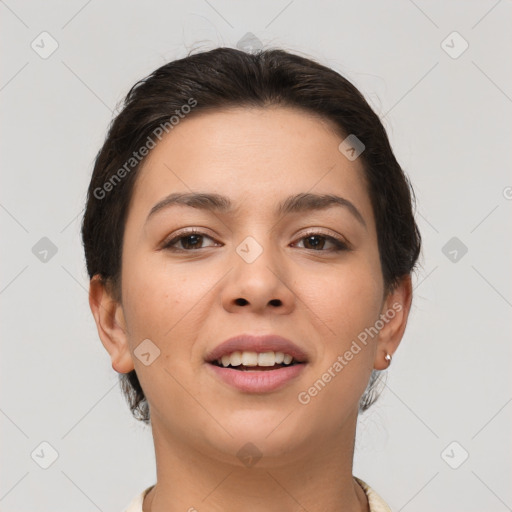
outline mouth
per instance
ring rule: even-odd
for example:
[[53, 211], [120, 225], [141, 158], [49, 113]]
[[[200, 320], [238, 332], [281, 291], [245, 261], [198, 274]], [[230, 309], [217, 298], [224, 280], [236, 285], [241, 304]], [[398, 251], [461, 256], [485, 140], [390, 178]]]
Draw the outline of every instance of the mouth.
[[238, 371], [259, 372], [273, 371], [302, 364], [305, 362], [299, 361], [289, 354], [282, 352], [266, 351], [268, 352], [236, 351], [230, 354], [224, 354], [221, 358], [214, 360], [208, 362], [214, 366]]
[[207, 362], [213, 376], [225, 385], [245, 394], [262, 394], [274, 392], [284, 388], [300, 376], [307, 365], [307, 361], [298, 361], [289, 354], [281, 352], [246, 352], [236, 351], [232, 353], [223, 355], [221, 359], [215, 359]]
[[257, 336], [249, 334], [241, 334], [227, 340], [214, 348], [205, 358], [206, 366], [214, 378], [229, 387], [243, 393], [268, 393], [282, 389], [299, 377], [308, 365], [309, 357], [306, 351], [291, 341], [276, 334]]

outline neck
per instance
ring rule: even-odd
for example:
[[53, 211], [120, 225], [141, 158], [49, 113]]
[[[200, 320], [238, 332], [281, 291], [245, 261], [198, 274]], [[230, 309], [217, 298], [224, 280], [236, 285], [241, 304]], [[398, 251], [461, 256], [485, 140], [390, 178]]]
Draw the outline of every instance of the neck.
[[242, 512], [261, 512], [294, 510], [300, 508], [313, 512], [365, 512], [369, 511], [366, 495], [352, 475], [352, 466], [357, 414], [346, 425], [329, 445], [320, 441], [314, 442], [292, 454], [286, 453], [274, 458], [264, 457], [250, 467], [244, 467], [236, 457], [232, 460], [221, 454], [204, 453], [189, 445], [183, 439], [177, 440], [168, 435], [158, 422], [152, 419], [153, 434], [157, 467], [157, 483], [144, 499], [143, 512], [163, 512], [208, 510], [213, 512], [231, 510]]

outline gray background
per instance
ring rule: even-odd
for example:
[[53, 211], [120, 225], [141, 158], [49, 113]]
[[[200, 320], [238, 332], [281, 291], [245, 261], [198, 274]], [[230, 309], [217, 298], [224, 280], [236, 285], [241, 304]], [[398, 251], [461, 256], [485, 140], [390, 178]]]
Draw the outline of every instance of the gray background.
[[[2, 231], [0, 289], [2, 335], [0, 381], [1, 464], [0, 503], [1, 511], [119, 511], [156, 478], [151, 430], [132, 418], [118, 387], [116, 375], [98, 337], [87, 299], [87, 279], [79, 235], [80, 219], [93, 161], [118, 103], [133, 83], [169, 60], [184, 56], [194, 47], [235, 46], [249, 32], [266, 46], [277, 46], [312, 57], [344, 74], [360, 88], [383, 120], [397, 156], [415, 186], [418, 202], [417, 216], [424, 241], [421, 266], [414, 279], [415, 295], [409, 326], [393, 361], [381, 399], [359, 419], [354, 472], [377, 490], [395, 511], [501, 512], [512, 509], [511, 464], [512, 443], [511, 328], [512, 306], [510, 220], [512, 205], [511, 151], [512, 75], [511, 1], [504, 1], [288, 1], [238, 2], [221, 0], [125, 2], [0, 0], [2, 57], [0, 85], [2, 180], [0, 196], [0, 221]], [[40, 466], [51, 462], [52, 448], [59, 456], [46, 470]]]

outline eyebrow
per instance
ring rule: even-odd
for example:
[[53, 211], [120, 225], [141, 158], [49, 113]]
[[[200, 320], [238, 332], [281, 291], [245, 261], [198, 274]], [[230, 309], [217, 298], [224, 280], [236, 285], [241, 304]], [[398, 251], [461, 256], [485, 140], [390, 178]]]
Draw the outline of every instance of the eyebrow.
[[[288, 197], [278, 205], [275, 212], [277, 216], [283, 216], [288, 214], [318, 210], [323, 210], [334, 207], [341, 207], [346, 209], [367, 229], [366, 223], [362, 215], [355, 205], [347, 199], [336, 195], [330, 194], [301, 193]], [[214, 193], [171, 193], [153, 206], [147, 217], [146, 222], [154, 215], [160, 211], [175, 205], [182, 205], [198, 209], [222, 213], [229, 213], [234, 211], [233, 203], [228, 197]]]

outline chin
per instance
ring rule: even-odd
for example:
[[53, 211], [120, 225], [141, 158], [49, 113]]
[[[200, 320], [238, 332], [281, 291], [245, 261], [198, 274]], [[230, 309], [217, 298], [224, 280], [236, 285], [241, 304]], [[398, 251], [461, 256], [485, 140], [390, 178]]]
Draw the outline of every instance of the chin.
[[279, 413], [273, 412], [263, 413], [243, 413], [243, 419], [239, 413], [236, 417], [223, 421], [220, 417], [218, 420], [232, 436], [226, 434], [219, 437], [217, 430], [211, 433], [209, 444], [215, 448], [217, 452], [224, 455], [222, 459], [227, 462], [246, 465], [245, 459], [259, 460], [258, 467], [274, 467], [283, 463], [285, 458], [293, 458], [294, 454], [302, 453], [311, 444], [315, 434], [309, 431], [306, 424], [298, 418], [294, 418], [293, 412], [288, 416], [282, 409]]

